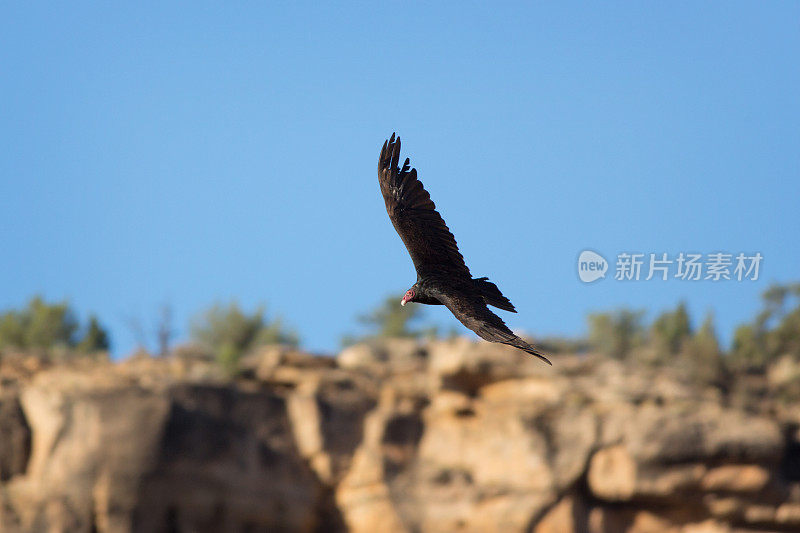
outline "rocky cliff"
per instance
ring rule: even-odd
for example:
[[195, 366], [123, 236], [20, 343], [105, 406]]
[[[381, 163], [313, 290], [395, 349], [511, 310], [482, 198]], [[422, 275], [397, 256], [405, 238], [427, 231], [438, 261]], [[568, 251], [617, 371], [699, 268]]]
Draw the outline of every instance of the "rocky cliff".
[[556, 357], [552, 368], [507, 347], [458, 340], [425, 344], [399, 340], [352, 346], [333, 359], [273, 346], [247, 357], [236, 381], [225, 380], [211, 363], [187, 357], [136, 358], [120, 363], [82, 361], [55, 367], [27, 357], [4, 358], [0, 370], [0, 531], [152, 532], [328, 531], [679, 532], [800, 531], [800, 404], [780, 394], [780, 379], [799, 379], [792, 365], [777, 377], [745, 376], [726, 388], [701, 384], [681, 369], [636, 367], [593, 355]]

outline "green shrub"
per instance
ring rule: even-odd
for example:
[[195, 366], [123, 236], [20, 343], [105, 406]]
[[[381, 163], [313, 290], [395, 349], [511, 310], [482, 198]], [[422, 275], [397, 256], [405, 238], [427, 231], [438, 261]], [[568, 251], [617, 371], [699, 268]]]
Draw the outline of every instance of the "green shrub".
[[754, 324], [743, 324], [735, 329], [730, 356], [731, 364], [736, 368], [742, 370], [763, 368], [767, 361], [766, 351], [764, 345], [762, 334]]
[[413, 326], [424, 318], [424, 307], [420, 304], [411, 304], [404, 306], [400, 304], [403, 294], [387, 296], [378, 307], [368, 313], [358, 317], [358, 321], [367, 331], [361, 336], [348, 335], [344, 337], [342, 343], [346, 346], [363, 340], [379, 338], [429, 338], [438, 336], [438, 329], [435, 327], [419, 328]]
[[84, 338], [78, 344], [78, 349], [84, 353], [91, 353], [109, 350], [110, 344], [107, 332], [101, 326], [97, 318], [91, 314]]
[[0, 349], [10, 347], [23, 348], [25, 344], [25, 325], [22, 313], [14, 311], [6, 311], [0, 315]]
[[88, 353], [107, 350], [109, 346], [108, 334], [102, 327], [95, 316], [91, 316], [87, 328], [81, 328], [75, 313], [66, 302], [47, 303], [41, 297], [37, 296], [32, 298], [23, 310], [9, 310], [0, 314], [0, 349], [5, 348], [34, 351], [41, 353], [50, 353], [55, 349]]
[[720, 383], [723, 379], [725, 372], [724, 362], [713, 322], [713, 315], [709, 313], [698, 331], [683, 342], [682, 361], [691, 372], [692, 378], [696, 381], [702, 383]]
[[787, 355], [800, 361], [800, 283], [784, 285], [773, 285], [766, 290], [762, 296], [763, 306], [753, 323], [740, 325], [735, 332], [730, 358], [732, 367], [742, 370], [764, 371], [765, 367], [783, 356]]
[[685, 305], [682, 301], [674, 311], [664, 313], [657, 317], [651, 327], [651, 340], [655, 348], [660, 359], [676, 354], [680, 351], [683, 344], [692, 334], [689, 316]]
[[226, 305], [215, 304], [195, 318], [191, 325], [191, 335], [194, 340], [208, 348], [222, 368], [232, 376], [237, 372], [239, 359], [248, 351], [260, 345], [277, 344], [297, 345], [299, 341], [297, 334], [285, 327], [279, 318], [270, 321], [266, 319], [264, 306], [259, 307], [252, 313], [244, 312], [235, 301]]
[[626, 358], [634, 348], [641, 346], [644, 342], [644, 329], [642, 322], [645, 312], [641, 310], [622, 309], [609, 313], [594, 313], [589, 315], [589, 342], [591, 346], [603, 353], [615, 358]]

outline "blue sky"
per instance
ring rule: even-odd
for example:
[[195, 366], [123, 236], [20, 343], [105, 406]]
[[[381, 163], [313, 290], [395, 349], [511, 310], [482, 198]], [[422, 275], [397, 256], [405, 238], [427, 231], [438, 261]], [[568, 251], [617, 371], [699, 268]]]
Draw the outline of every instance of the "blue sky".
[[[720, 334], [727, 340], [737, 324], [752, 318], [768, 283], [800, 280], [800, 149], [800, 4], [792, 2], [553, 3], [549, 5], [465, 3], [414, 4], [370, 2], [321, 7], [316, 3], [226, 7], [196, 4], [110, 6], [4, 4], [0, 14], [0, 308], [19, 307], [37, 292], [52, 300], [68, 299], [83, 316], [94, 311], [111, 330], [116, 355], [126, 355], [135, 344], [126, 319], [153, 323], [163, 302], [173, 305], [180, 338], [186, 338], [188, 318], [214, 301], [236, 299], [250, 309], [262, 301], [298, 330], [307, 349], [334, 353], [343, 334], [357, 330], [355, 316], [414, 283], [414, 269], [385, 213], [376, 178], [377, 151], [394, 130], [456, 238], [474, 275], [488, 275], [516, 305], [519, 314], [502, 313], [511, 327], [541, 335], [584, 333], [586, 312], [625, 306], [648, 309], [651, 317], [685, 299], [696, 321], [713, 309]], [[583, 285], [576, 275], [576, 256], [588, 247], [613, 261], [617, 253], [760, 252], [765, 258], [758, 282], [602, 281]], [[455, 323], [444, 308], [429, 308], [429, 321], [447, 326]]]

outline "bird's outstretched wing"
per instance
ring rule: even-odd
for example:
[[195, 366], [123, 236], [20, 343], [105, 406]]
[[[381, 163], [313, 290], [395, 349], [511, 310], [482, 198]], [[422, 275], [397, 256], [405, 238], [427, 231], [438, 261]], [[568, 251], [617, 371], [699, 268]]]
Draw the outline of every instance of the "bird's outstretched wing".
[[484, 339], [488, 341], [506, 344], [520, 349], [541, 359], [548, 364], [553, 364], [533, 346], [516, 335], [508, 328], [501, 318], [488, 309], [487, 305], [480, 297], [464, 292], [453, 292], [449, 291], [436, 296], [453, 314], [460, 322]]
[[434, 202], [417, 177], [416, 169], [410, 168], [408, 157], [400, 168], [399, 163], [401, 143], [399, 138], [392, 134], [391, 138], [383, 144], [378, 165], [378, 174], [380, 187], [390, 219], [405, 245], [412, 259], [419, 277], [424, 277], [429, 274], [448, 274], [449, 276], [471, 278], [470, 273], [458, 249], [455, 239], [440, 214], [436, 211]]

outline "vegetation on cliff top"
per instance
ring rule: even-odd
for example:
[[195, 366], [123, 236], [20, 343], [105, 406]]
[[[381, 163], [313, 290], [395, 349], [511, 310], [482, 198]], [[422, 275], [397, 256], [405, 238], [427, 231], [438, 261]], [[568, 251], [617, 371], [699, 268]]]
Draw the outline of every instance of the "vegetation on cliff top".
[[[782, 357], [800, 360], [800, 283], [771, 286], [763, 295], [763, 307], [753, 321], [739, 326], [734, 333], [732, 345], [727, 352], [719, 345], [711, 313], [696, 329], [684, 303], [655, 317], [650, 323], [645, 322], [646, 311], [622, 308], [588, 315], [588, 337], [575, 339], [537, 339], [546, 352], [555, 353], [596, 351], [617, 359], [631, 360], [654, 365], [679, 363], [689, 369], [697, 379], [708, 382], [719, 381], [729, 372], [762, 372]], [[34, 352], [53, 359], [107, 351], [110, 344], [109, 334], [93, 314], [83, 323], [67, 302], [48, 303], [38, 296], [31, 299], [24, 308], [0, 313], [0, 354], [11, 351]], [[226, 371], [235, 375], [241, 356], [259, 346], [270, 344], [299, 345], [299, 335], [278, 317], [268, 317], [263, 306], [249, 312], [233, 302], [225, 304], [217, 303], [195, 316], [190, 325], [191, 339], [203, 354], [215, 358]], [[436, 327], [424, 327], [424, 309], [420, 306], [399, 306], [399, 296], [392, 295], [383, 300], [378, 307], [357, 318], [362, 327], [361, 334], [344, 337], [344, 344], [390, 337], [433, 338], [442, 336]]]
[[47, 303], [40, 296], [34, 296], [23, 309], [0, 312], [0, 351], [12, 349], [47, 354], [52, 356], [69, 352], [89, 354], [107, 350], [110, 346], [108, 334], [94, 315], [90, 316], [85, 326], [81, 324], [75, 313], [66, 302]]

